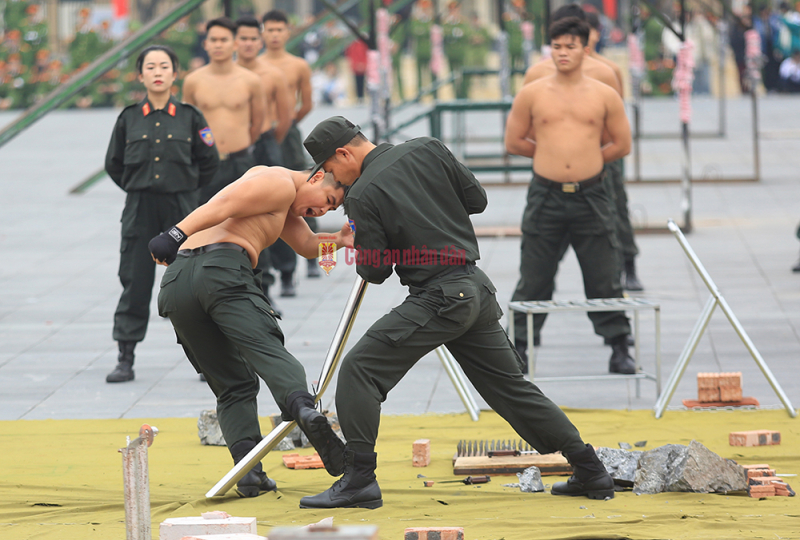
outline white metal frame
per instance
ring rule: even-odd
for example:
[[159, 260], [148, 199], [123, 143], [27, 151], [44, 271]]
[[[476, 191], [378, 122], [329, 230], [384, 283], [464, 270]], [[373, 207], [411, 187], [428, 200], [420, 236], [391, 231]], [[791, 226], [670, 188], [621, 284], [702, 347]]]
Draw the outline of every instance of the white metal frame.
[[711, 294], [703, 309], [700, 317], [694, 327], [662, 394], [658, 400], [654, 409], [656, 418], [660, 418], [663, 414], [679, 383], [705, 330], [716, 307], [719, 306], [742, 341], [756, 363], [792, 418], [797, 418], [797, 413], [775, 377], [720, 292], [716, 285], [691, 247], [680, 229], [672, 220], [668, 220], [668, 228], [676, 238]]
[[[661, 393], [661, 346], [660, 323], [660, 304], [646, 300], [635, 298], [608, 298], [606, 299], [592, 299], [581, 301], [522, 301], [509, 303], [509, 310], [526, 313], [527, 328], [528, 373], [531, 381], [534, 381], [536, 361], [533, 333], [533, 315], [555, 312], [576, 311], [588, 312], [633, 311], [634, 317], [634, 357], [637, 373], [629, 375], [617, 374], [547, 377], [536, 378], [535, 382], [591, 381], [596, 380], [636, 380], [636, 398], [640, 397], [640, 380], [647, 379], [655, 381], [657, 398]], [[640, 370], [639, 311], [645, 309], [653, 309], [655, 314], [655, 375]], [[513, 316], [508, 332], [510, 340], [514, 342]]]

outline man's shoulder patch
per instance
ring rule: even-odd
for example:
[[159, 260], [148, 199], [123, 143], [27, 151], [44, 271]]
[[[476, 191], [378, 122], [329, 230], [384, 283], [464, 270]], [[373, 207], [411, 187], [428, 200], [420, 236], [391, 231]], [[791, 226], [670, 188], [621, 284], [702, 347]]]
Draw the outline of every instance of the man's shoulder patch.
[[209, 127], [205, 127], [199, 131], [199, 135], [205, 144], [210, 147], [214, 145], [214, 138], [212, 133]]

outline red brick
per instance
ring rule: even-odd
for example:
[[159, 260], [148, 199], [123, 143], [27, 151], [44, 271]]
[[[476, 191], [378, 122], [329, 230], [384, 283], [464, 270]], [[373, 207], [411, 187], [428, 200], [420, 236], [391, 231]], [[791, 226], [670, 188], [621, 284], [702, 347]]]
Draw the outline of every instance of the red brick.
[[747, 471], [747, 475], [748, 479], [753, 478], [765, 477], [770, 476], [775, 476], [775, 471], [771, 469], [751, 469]]
[[697, 373], [698, 397], [698, 401], [703, 402], [714, 402], [720, 400], [719, 385], [719, 374], [715, 373]]
[[748, 465], [741, 465], [745, 470], [764, 469], [770, 469], [770, 466], [767, 464], [750, 464]]
[[463, 527], [414, 527], [405, 529], [404, 540], [434, 540], [434, 538], [438, 540], [464, 540]]
[[729, 373], [720, 373], [719, 379], [720, 401], [727, 402], [742, 401], [742, 389], [741, 385], [742, 381], [742, 377], [741, 372], [733, 372]]
[[750, 486], [749, 491], [749, 496], [756, 498], [764, 497], [775, 496], [775, 486], [771, 485], [763, 485], [761, 486]]
[[780, 432], [768, 430], [757, 430], [753, 431], [731, 432], [729, 435], [729, 444], [732, 446], [752, 446], [779, 445], [781, 440]]
[[751, 479], [754, 484], [768, 485], [774, 482], [783, 482], [779, 477], [771, 476], [765, 476], [763, 477], [757, 477]]
[[419, 439], [413, 443], [412, 465], [415, 467], [427, 467], [430, 463], [430, 439]]

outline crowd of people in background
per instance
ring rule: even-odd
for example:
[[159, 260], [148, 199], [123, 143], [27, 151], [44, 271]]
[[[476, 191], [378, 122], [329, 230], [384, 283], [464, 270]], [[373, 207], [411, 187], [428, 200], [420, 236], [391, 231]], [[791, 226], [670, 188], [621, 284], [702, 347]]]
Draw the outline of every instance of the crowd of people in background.
[[[97, 17], [90, 7], [83, 7], [77, 14], [74, 33], [66, 46], [56, 47], [56, 37], [49, 34], [42, 4], [27, 0], [5, 1], [0, 37], [0, 110], [28, 108], [115, 45], [122, 36], [112, 32], [110, 20]], [[720, 25], [721, 11], [704, 4], [687, 3], [686, 36], [694, 42], [694, 94], [710, 94], [711, 67], [719, 56], [721, 30], [727, 33], [727, 42], [736, 65], [742, 90], [747, 91], [745, 60], [745, 32], [752, 28], [760, 34], [762, 50], [762, 83], [767, 92], [800, 92], [800, 1], [793, 6], [785, 1], [776, 4], [762, 2], [753, 17], [748, 4]], [[431, 62], [432, 58], [431, 27], [437, 22], [442, 26], [444, 54], [450, 71], [486, 69], [490, 52], [497, 50], [496, 36], [476, 12], [464, 13], [460, 2], [450, 1], [437, 19], [431, 0], [417, 0], [394, 14], [391, 25], [393, 84], [399, 99], [406, 99], [432, 83]], [[353, 41], [349, 29], [333, 16], [320, 25], [312, 15], [303, 20], [291, 19], [294, 29], [310, 28], [289, 50], [314, 66], [314, 97], [317, 102], [336, 105], [365, 101], [366, 45], [358, 40]], [[647, 4], [641, 3], [638, 24], [647, 70], [642, 88], [644, 95], [669, 95], [680, 39], [666, 27], [663, 16], [656, 16]], [[123, 60], [65, 106], [70, 107], [119, 107], [143, 98], [131, 60]], [[179, 94], [183, 76], [209, 61], [202, 46], [204, 35], [202, 15], [198, 9], [169, 28], [153, 42], [170, 46], [179, 56], [181, 71], [174, 91]], [[531, 10], [532, 1], [512, 0], [503, 16], [512, 71], [523, 72], [527, 64], [524, 54], [522, 22], [531, 21], [534, 27], [534, 49], [542, 47], [542, 19]], [[598, 48], [624, 43], [624, 35], [619, 26], [599, 12], [603, 33]], [[455, 81], [455, 97], [465, 99], [481, 78], [468, 74]], [[403, 56], [410, 56], [416, 66], [416, 81], [400, 80]], [[662, 4], [664, 14], [677, 25], [680, 18], [680, 3]], [[369, 15], [362, 4], [345, 14], [352, 20], [363, 23]], [[352, 95], [340, 62], [343, 57], [354, 79]], [[253, 8], [244, 1], [236, 4], [241, 16]], [[132, 20], [125, 31], [132, 33], [142, 25]]]

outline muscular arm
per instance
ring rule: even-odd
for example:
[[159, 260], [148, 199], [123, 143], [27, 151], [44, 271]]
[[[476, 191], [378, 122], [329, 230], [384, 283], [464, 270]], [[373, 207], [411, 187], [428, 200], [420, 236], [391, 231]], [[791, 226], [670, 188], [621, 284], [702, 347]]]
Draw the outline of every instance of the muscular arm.
[[289, 214], [286, 219], [283, 230], [280, 236], [295, 252], [307, 259], [312, 259], [318, 257], [319, 253], [319, 244], [324, 241], [335, 241], [337, 250], [345, 247], [353, 248], [353, 235], [349, 225], [345, 223], [338, 233], [313, 233], [305, 221], [305, 220], [298, 216]]
[[195, 95], [195, 78], [190, 75], [184, 80], [183, 89], [182, 87], [183, 97], [182, 101], [192, 105], [197, 106]]
[[605, 163], [612, 162], [625, 156], [630, 152], [631, 146], [631, 133], [629, 125], [622, 100], [615, 92], [604, 89], [606, 106], [605, 128], [611, 140], [609, 144], [603, 146], [602, 151], [603, 158]]
[[251, 98], [250, 99], [250, 124], [249, 128], [251, 144], [256, 142], [260, 136], [265, 117], [265, 109], [266, 105], [264, 88], [258, 76], [253, 76], [250, 85]]
[[312, 101], [311, 70], [308, 64], [303, 60], [299, 75], [299, 90], [302, 102], [300, 108], [296, 113], [294, 118], [295, 122], [300, 122], [311, 110], [313, 105]]
[[294, 104], [288, 85], [282, 77], [279, 76], [274, 78], [274, 99], [277, 122], [275, 129], [275, 137], [278, 143], [282, 143], [286, 135], [292, 124], [292, 116]]
[[251, 170], [249, 178], [244, 178], [226, 187], [205, 204], [198, 208], [176, 225], [188, 236], [220, 224], [229, 218], [240, 218], [276, 212], [285, 212], [297, 195], [289, 177], [266, 167], [258, 167]]
[[507, 118], [505, 137], [505, 146], [507, 151], [511, 154], [519, 155], [533, 158], [536, 150], [536, 143], [532, 138], [535, 134], [534, 132], [531, 112], [532, 102], [532, 92], [524, 88], [517, 95], [514, 100], [509, 114]]

